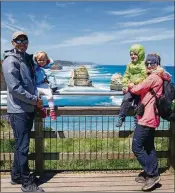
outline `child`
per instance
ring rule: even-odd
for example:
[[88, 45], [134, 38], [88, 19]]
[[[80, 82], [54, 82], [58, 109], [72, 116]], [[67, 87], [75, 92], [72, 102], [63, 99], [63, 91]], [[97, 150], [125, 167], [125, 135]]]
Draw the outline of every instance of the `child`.
[[117, 124], [116, 122], [116, 127], [121, 127], [124, 121], [125, 121], [126, 115], [134, 100], [134, 105], [137, 105], [140, 99], [140, 97], [129, 92], [128, 91], [128, 84], [130, 83], [137, 84], [141, 82], [147, 77], [147, 73], [144, 61], [145, 55], [144, 47], [142, 45], [138, 44], [135, 44], [131, 46], [130, 51], [131, 62], [128, 64], [122, 80], [122, 84], [123, 86], [122, 90], [124, 94], [125, 94], [123, 99], [118, 117]]
[[47, 100], [48, 98], [48, 103], [50, 110], [50, 116], [52, 120], [56, 120], [56, 115], [54, 102], [53, 97], [52, 90], [49, 85], [49, 84], [45, 70], [46, 69], [53, 64], [53, 60], [50, 59], [45, 52], [41, 51], [40, 52], [36, 52], [33, 57], [34, 63], [34, 68], [36, 79], [36, 85], [38, 93], [38, 95], [42, 94], [46, 95]]

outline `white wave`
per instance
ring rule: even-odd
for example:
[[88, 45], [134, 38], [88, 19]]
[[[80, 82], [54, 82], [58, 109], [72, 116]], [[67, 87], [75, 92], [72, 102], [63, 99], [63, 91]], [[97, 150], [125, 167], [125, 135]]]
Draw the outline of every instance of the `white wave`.
[[[57, 95], [53, 95], [53, 99], [63, 99], [65, 97]], [[43, 94], [42, 99], [47, 101], [46, 95], [45, 97]]]
[[[1, 99], [0, 104], [7, 104], [7, 96], [8, 95], [4, 94], [2, 96], [1, 94]], [[2, 92], [2, 91], [1, 90], [1, 92]]]
[[62, 72], [57, 72], [52, 74], [57, 78], [61, 77], [66, 78], [67, 76], [67, 78], [71, 76], [71, 69], [70, 71]]
[[97, 91], [95, 92], [102, 91], [110, 91], [110, 89], [109, 84], [97, 83], [92, 85], [95, 87], [78, 86], [72, 87], [67, 86], [67, 82], [68, 83], [67, 81], [65, 85], [63, 85], [64, 87], [59, 89], [59, 91], [76, 91], [74, 92], [83, 91], [88, 91], [86, 92], [91, 91]]
[[103, 75], [99, 74], [93, 74], [95, 75], [91, 75], [90, 78], [91, 79], [96, 79], [94, 80], [102, 79], [103, 82], [103, 79], [111, 79], [111, 75], [101, 74]]
[[7, 104], [7, 100], [3, 99], [4, 100], [1, 100], [0, 104], [2, 105]]
[[[99, 74], [97, 75], [99, 76], [103, 76], [101, 77], [106, 76], [111, 76], [113, 74], [109, 73], [101, 73]], [[93, 76], [95, 75], [97, 74], [93, 74]]]
[[111, 102], [99, 102], [101, 103], [97, 103], [94, 105], [103, 106], [110, 106], [114, 104]]
[[83, 86], [85, 87], [81, 86], [71, 87], [65, 86], [65, 87], [60, 89], [60, 91], [72, 91], [70, 92], [75, 91], [75, 92], [82, 91], [88, 91], [86, 92], [91, 91], [95, 91], [98, 89], [94, 87], [87, 87]]
[[94, 88], [98, 89], [96, 90], [105, 91], [110, 91], [110, 89], [109, 84], [97, 83], [93, 84], [94, 86]]
[[115, 105], [120, 106], [122, 102], [123, 98], [124, 97], [120, 97], [112, 96], [109, 98], [112, 100], [112, 104]]

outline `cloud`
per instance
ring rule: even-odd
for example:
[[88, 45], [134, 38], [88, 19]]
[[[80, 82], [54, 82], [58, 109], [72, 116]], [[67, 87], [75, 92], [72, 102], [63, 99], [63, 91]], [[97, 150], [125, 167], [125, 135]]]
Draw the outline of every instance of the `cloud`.
[[27, 28], [20, 26], [15, 25], [7, 22], [6, 21], [2, 21], [1, 23], [1, 27], [5, 29], [7, 29], [14, 32], [16, 31], [20, 31], [18, 30], [23, 31], [29, 31]]
[[88, 13], [92, 12], [92, 8], [85, 8], [84, 11]]
[[91, 33], [85, 36], [74, 37], [56, 44], [48, 45], [44, 45], [42, 46], [43, 48], [48, 50], [57, 48], [66, 47], [83, 46], [96, 45], [100, 45], [112, 42], [118, 42], [122, 40], [125, 40], [131, 37], [137, 35], [135, 36], [145, 33], [146, 35], [149, 30], [147, 29], [124, 29], [126, 30], [107, 32], [97, 32]]
[[150, 20], [138, 22], [131, 22], [119, 23], [120, 26], [125, 27], [133, 27], [147, 25], [153, 24], [160, 23], [167, 21], [174, 20], [174, 15], [172, 14], [173, 15], [169, 15], [167, 16], [154, 18]]
[[157, 41], [169, 39], [174, 39], [174, 30], [166, 30], [168, 31], [163, 31], [163, 34], [161, 30], [158, 34], [157, 32], [156, 35], [143, 36], [133, 37], [131, 39], [122, 41], [120, 43], [124, 44], [127, 43], [131, 43], [142, 42], [153, 41]]
[[63, 8], [67, 6], [68, 5], [73, 5], [74, 3], [75, 2], [70, 2], [64, 3], [60, 2], [62, 3], [56, 2], [56, 6], [58, 7], [62, 7]]
[[8, 13], [4, 15], [8, 17], [6, 18], [12, 23], [10, 24], [14, 24], [16, 21], [13, 16], [12, 14]]
[[[36, 36], [46, 33], [52, 29], [55, 26], [51, 24], [46, 20], [48, 19], [43, 19], [37, 20], [35, 16], [30, 14], [28, 15], [29, 19], [33, 22], [29, 22], [26, 20], [25, 24], [29, 26], [26, 27], [20, 26], [10, 23], [12, 22], [2, 21], [1, 23], [1, 27], [5, 29], [9, 30], [13, 32], [18, 31], [24, 31], [35, 36]], [[13, 18], [12, 21], [14, 18], [10, 16], [9, 14], [9, 18]], [[48, 18], [48, 15], [47, 17], [43, 16], [43, 18]], [[16, 22], [14, 23], [19, 23], [17, 22], [19, 21], [15, 20]]]
[[64, 3], [60, 3], [56, 2], [56, 6], [59, 7], [65, 7], [67, 5]]
[[5, 50], [9, 49], [11, 46], [11, 41], [4, 38], [1, 38], [1, 56], [3, 54], [2, 51]]
[[163, 9], [164, 12], [174, 12], [174, 5], [169, 5], [171, 6], [168, 6], [164, 8]]
[[80, 31], [87, 32], [91, 32], [93, 30], [91, 29], [85, 28], [87, 29], [83, 29]]
[[120, 16], [131, 17], [138, 16], [144, 14], [149, 10], [147, 9], [142, 9], [139, 8], [135, 9], [130, 9], [126, 10], [114, 11], [107, 11], [108, 14], [113, 15]]
[[1, 38], [1, 44], [5, 44], [9, 42], [7, 39], [3, 38]]
[[115, 39], [115, 36], [113, 34], [97, 33], [93, 33], [88, 36], [86, 36], [76, 37], [69, 40], [64, 41], [61, 45], [63, 47], [72, 46], [89, 45], [97, 44], [101, 44], [111, 41]]
[[[50, 31], [50, 30], [55, 26], [51, 24], [45, 19], [37, 20], [35, 16], [30, 14], [28, 16], [31, 21], [32, 21], [30, 29], [32, 29], [29, 31], [31, 31], [33, 35], [37, 36], [45, 33], [46, 32]], [[48, 15], [47, 17], [43, 16], [44, 18], [48, 18]]]
[[62, 42], [49, 45], [39, 45], [45, 50], [50, 50], [58, 48], [84, 46], [95, 46], [109, 44], [120, 44], [133, 43], [147, 41], [159, 41], [167, 39], [173, 39], [174, 37], [174, 31], [172, 30], [168, 30], [164, 28], [158, 28], [150, 29], [146, 28], [142, 28], [140, 29], [127, 29], [108, 32], [103, 32], [89, 33], [88, 35], [84, 36], [74, 37], [67, 40], [63, 41]]

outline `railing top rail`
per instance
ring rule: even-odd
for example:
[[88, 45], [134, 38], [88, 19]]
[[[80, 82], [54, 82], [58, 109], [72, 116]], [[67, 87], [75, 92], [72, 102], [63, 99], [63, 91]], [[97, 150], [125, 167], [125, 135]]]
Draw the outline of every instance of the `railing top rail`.
[[[106, 110], [111, 111], [116, 111], [120, 110], [120, 107], [118, 106], [105, 106], [107, 107], [103, 106], [66, 106], [62, 107], [58, 106], [59, 109], [57, 110], [62, 111], [64, 110], [69, 111], [73, 111], [71, 110], [78, 111], [82, 110], [86, 111], [91, 110], [96, 111], [100, 111], [104, 110], [108, 111]], [[7, 108], [7, 106], [0, 106], [0, 110], [6, 110]]]
[[[76, 96], [86, 95], [87, 96], [123, 96], [123, 95], [122, 91], [116, 91], [100, 92], [92, 92], [94, 91], [88, 92], [83, 91], [85, 92], [76, 92], [70, 91], [72, 92], [68, 91], [70, 92], [62, 91], [56, 91], [54, 94], [54, 96], [61, 95]], [[0, 95], [1, 94], [2, 95], [6, 95], [7, 93], [7, 91], [1, 91]]]

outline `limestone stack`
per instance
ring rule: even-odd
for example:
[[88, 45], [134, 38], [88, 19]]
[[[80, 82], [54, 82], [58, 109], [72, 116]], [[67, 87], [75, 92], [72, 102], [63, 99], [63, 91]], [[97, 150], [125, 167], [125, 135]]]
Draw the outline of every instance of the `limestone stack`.
[[114, 74], [113, 74], [111, 78], [110, 89], [111, 90], [121, 91], [122, 89], [122, 77], [121, 73], [116, 73]]
[[89, 75], [88, 71], [86, 67], [82, 65], [83, 66], [80, 66], [72, 70], [71, 76], [69, 81], [68, 86], [85, 86], [92, 87], [93, 85], [92, 86], [92, 81], [89, 80]]

